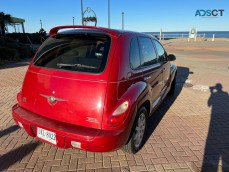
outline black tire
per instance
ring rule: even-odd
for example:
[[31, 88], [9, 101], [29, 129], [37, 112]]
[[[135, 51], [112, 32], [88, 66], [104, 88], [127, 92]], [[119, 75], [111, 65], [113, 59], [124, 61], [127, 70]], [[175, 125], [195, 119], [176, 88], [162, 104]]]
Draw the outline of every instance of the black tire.
[[[148, 113], [146, 108], [145, 107], [141, 107], [136, 116], [134, 124], [132, 130], [130, 138], [127, 144], [122, 147], [122, 150], [126, 152], [134, 154], [138, 152], [142, 147], [143, 146], [146, 134], [147, 125], [147, 121]], [[136, 129], [140, 124], [142, 120], [143, 121], [144, 121], [144, 130], [143, 132], [143, 127], [142, 125], [138, 132]], [[139, 136], [139, 141], [138, 138], [135, 138]]]
[[174, 95], [176, 87], [176, 74], [172, 82], [170, 90], [168, 94], [168, 95], [172, 96], [170, 95]]

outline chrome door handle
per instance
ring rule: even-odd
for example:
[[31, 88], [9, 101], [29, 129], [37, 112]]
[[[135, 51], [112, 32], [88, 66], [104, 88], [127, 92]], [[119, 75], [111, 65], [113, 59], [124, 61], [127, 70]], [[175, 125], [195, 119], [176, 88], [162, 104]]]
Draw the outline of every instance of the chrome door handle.
[[152, 76], [147, 76], [149, 77], [144, 77], [145, 82], [146, 81], [152, 78], [150, 77]]

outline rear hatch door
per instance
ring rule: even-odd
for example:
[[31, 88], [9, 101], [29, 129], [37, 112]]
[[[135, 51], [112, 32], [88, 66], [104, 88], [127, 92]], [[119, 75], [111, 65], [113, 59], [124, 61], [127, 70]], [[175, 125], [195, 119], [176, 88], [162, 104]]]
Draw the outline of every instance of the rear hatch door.
[[106, 90], [109, 73], [109, 67], [108, 58], [111, 45], [111, 38], [107, 35], [99, 33], [82, 33], [78, 31], [77, 34], [59, 34], [54, 37], [50, 37], [40, 48], [28, 70], [25, 78], [21, 95], [21, 100], [19, 104], [26, 109], [38, 114], [54, 120], [60, 121], [77, 125], [95, 128], [101, 128], [104, 101], [106, 94]]

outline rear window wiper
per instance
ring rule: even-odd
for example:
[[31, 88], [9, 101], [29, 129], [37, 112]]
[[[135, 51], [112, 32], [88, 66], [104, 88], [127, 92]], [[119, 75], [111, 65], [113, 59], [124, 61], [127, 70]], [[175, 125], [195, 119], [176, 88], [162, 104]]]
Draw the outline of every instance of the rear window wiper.
[[84, 68], [97, 69], [96, 67], [92, 66], [85, 65], [81, 64], [69, 64], [61, 63], [57, 63], [57, 65], [59, 68], [66, 67], [80, 67]]

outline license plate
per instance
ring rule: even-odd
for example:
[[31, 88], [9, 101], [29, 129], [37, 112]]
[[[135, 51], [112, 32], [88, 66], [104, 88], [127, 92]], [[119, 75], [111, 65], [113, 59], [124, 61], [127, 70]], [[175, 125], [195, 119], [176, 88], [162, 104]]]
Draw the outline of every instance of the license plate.
[[56, 145], [56, 133], [43, 129], [38, 127], [37, 130], [37, 137], [49, 142]]

